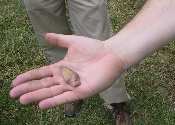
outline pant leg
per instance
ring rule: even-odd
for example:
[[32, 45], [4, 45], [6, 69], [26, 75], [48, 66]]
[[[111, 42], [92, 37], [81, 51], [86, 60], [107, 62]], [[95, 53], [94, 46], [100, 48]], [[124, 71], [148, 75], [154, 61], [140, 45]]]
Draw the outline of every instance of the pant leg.
[[108, 16], [107, 9], [107, 4], [106, 0], [68, 0], [69, 15], [73, 29], [72, 29], [76, 35], [80, 35], [98, 39], [100, 40], [104, 40], [112, 36], [112, 29], [110, 21]]
[[23, 0], [25, 6], [28, 14], [29, 16], [34, 29], [40, 45], [43, 48], [46, 55], [46, 56], [51, 63], [53, 63], [63, 58], [66, 52], [66, 49], [57, 48], [49, 45], [47, 43], [43, 37], [43, 33], [51, 32], [58, 33], [67, 34], [71, 34], [71, 32], [68, 25], [66, 15], [65, 0]]
[[[107, 1], [105, 0], [68, 0], [68, 2], [69, 14], [70, 18], [74, 33], [78, 35], [88, 36], [89, 37], [101, 40], [105, 40], [112, 36], [112, 29], [110, 21], [108, 16], [107, 9]], [[100, 96], [104, 99], [107, 104], [114, 103], [118, 103], [128, 101], [128, 96], [124, 82], [123, 77], [122, 77], [114, 83], [113, 86], [108, 89], [100, 94]]]
[[100, 93], [100, 97], [104, 99], [106, 104], [108, 105], [113, 103], [117, 103], [126, 102], [130, 100], [130, 97], [128, 93], [127, 92], [124, 80], [124, 75], [121, 75], [119, 79], [117, 79], [111, 87], [104, 91]]

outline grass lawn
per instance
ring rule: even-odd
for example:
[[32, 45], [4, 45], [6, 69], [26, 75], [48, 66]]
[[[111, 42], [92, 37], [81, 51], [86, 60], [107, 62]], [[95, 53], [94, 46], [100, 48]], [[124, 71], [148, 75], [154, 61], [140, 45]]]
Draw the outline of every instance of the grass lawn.
[[[39, 49], [35, 36], [25, 11], [19, 0], [0, 0], [0, 79], [4, 80], [0, 84], [0, 125], [71, 125], [112, 125], [113, 121], [110, 119], [111, 115], [105, 111], [102, 105], [103, 101], [98, 96], [88, 99], [84, 105], [80, 116], [76, 119], [68, 119], [63, 117], [62, 107], [52, 109], [45, 111], [40, 111], [36, 106], [22, 106], [16, 101], [10, 99], [8, 94], [10, 87], [11, 80], [15, 78], [16, 75], [32, 68], [39, 67], [45, 64], [46, 60], [43, 55], [41, 49]], [[175, 125], [175, 52], [175, 42], [171, 42], [171, 44], [154, 53], [153, 55], [147, 58], [139, 65], [129, 71], [126, 75], [126, 84], [128, 89], [128, 93], [132, 96], [131, 106], [134, 125]], [[114, 30], [117, 32], [127, 21], [131, 19], [143, 4], [143, 0], [109, 0], [109, 7]]]

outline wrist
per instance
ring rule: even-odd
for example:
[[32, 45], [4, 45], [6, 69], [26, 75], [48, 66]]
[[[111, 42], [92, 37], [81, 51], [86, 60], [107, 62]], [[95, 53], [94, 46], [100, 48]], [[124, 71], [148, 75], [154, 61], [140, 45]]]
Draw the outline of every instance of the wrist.
[[115, 41], [115, 45], [113, 44], [114, 40], [112, 37], [111, 39], [109, 39], [105, 41], [104, 42], [104, 46], [107, 51], [112, 55], [114, 55], [112, 56], [118, 59], [116, 60], [120, 60], [123, 71], [124, 70], [128, 69], [132, 64], [131, 65], [131, 60], [130, 62], [128, 57], [127, 59], [127, 54], [124, 53], [122, 47], [124, 46], [122, 45], [121, 47], [121, 43], [119, 46], [119, 42], [118, 44], [116, 40]]

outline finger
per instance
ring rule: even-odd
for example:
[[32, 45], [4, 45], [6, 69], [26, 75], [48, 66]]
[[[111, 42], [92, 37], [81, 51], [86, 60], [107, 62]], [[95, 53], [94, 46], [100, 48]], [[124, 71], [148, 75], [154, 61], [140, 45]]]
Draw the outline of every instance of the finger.
[[46, 99], [40, 102], [39, 103], [39, 107], [42, 109], [46, 109], [54, 107], [62, 104], [71, 102], [76, 101], [81, 99], [83, 98], [77, 95], [72, 91], [67, 91], [69, 92], [65, 92], [61, 94], [51, 98]]
[[57, 86], [53, 86], [49, 88], [45, 88], [35, 91], [28, 93], [20, 97], [20, 103], [24, 104], [28, 104], [33, 102], [37, 102], [44, 99], [50, 98], [63, 93], [63, 92], [72, 90], [73, 88], [69, 86], [65, 85], [55, 85]]
[[36, 69], [34, 69], [25, 73], [21, 74], [16, 77], [16, 79], [14, 79], [12, 83], [12, 87], [14, 87], [24, 82], [32, 80], [36, 80], [40, 79], [44, 77], [47, 77], [52, 76], [52, 72], [50, 66], [46, 66]]
[[49, 77], [39, 80], [33, 80], [19, 85], [15, 87], [10, 91], [10, 95], [12, 98], [16, 98], [26, 93], [32, 92], [32, 91], [44, 88], [47, 88], [53, 85], [59, 84], [60, 83], [53, 78], [54, 77]]
[[56, 33], [47, 33], [45, 36], [45, 37], [50, 44], [55, 45], [59, 47], [69, 48], [71, 44], [72, 45], [75, 41], [76, 43], [76, 39], [79, 37], [77, 35], [76, 37], [72, 35], [54, 34]]

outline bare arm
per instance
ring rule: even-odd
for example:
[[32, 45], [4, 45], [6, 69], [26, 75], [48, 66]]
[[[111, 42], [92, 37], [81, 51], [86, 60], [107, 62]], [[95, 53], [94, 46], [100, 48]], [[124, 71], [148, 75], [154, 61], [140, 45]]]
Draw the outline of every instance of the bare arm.
[[138, 62], [144, 58], [146, 56], [154, 51], [154, 50], [159, 48], [175, 38], [175, 15], [174, 17], [175, 9], [175, 0], [148, 0], [141, 11], [137, 14], [135, 18], [122, 29], [117, 35], [106, 41], [106, 46], [112, 49], [114, 53], [121, 57], [126, 64], [126, 68]]

